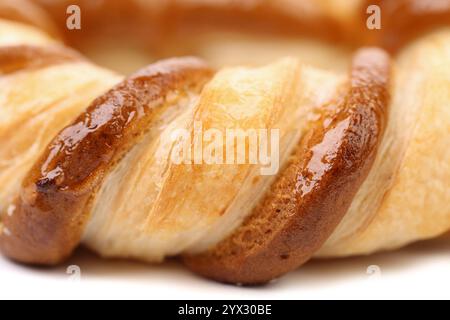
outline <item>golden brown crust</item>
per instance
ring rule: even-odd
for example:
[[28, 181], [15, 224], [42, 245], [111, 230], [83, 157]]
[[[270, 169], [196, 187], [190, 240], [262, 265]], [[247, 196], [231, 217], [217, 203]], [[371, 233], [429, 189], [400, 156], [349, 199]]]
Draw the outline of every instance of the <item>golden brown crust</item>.
[[17, 46], [12, 46], [0, 47], [0, 75], [3, 75], [25, 70], [42, 68], [48, 66], [67, 62], [84, 60], [82, 56], [76, 52], [69, 49], [56, 46], [41, 47], [28, 45], [21, 45]]
[[[383, 131], [388, 96], [389, 60], [384, 53], [372, 49], [359, 52], [354, 61], [349, 92], [324, 109], [319, 121], [310, 123], [310, 134], [304, 137], [291, 161], [265, 198], [238, 230], [210, 251], [201, 255], [185, 257], [186, 264], [199, 273], [219, 281], [250, 284], [264, 283], [297, 267], [306, 261], [318, 250], [340, 222], [371, 166]], [[20, 198], [15, 202], [12, 215], [3, 214], [4, 221], [0, 223], [0, 248], [12, 258], [24, 262], [44, 264], [58, 263], [69, 255], [80, 240], [82, 231], [89, 216], [90, 202], [105, 176], [146, 131], [158, 106], [164, 105], [164, 99], [171, 91], [200, 89], [212, 73], [198, 61], [157, 65], [136, 74], [95, 102], [74, 124], [61, 132], [24, 182]], [[270, 26], [270, 31], [283, 32], [313, 28], [318, 36], [327, 37], [326, 29], [340, 29], [325, 18], [317, 20], [325, 29], [276, 13], [271, 8], [262, 6], [249, 13], [239, 7], [186, 9], [176, 7], [155, 19], [155, 31], [203, 27], [210, 24], [230, 26], [248, 23], [248, 30], [264, 31], [264, 27]], [[393, 52], [419, 33], [450, 21], [450, 0], [442, 0], [442, 7], [428, 7], [429, 1], [402, 0], [395, 2], [379, 0], [383, 16], [383, 30], [374, 33], [370, 43], [379, 44]], [[64, 49], [23, 46], [0, 48], [0, 74], [6, 74], [20, 70], [40, 67], [80, 59], [80, 57]], [[106, 2], [120, 11], [119, 1]], [[330, 39], [340, 38], [340, 32], [331, 32]], [[73, 35], [83, 41], [83, 33], [74, 31]], [[165, 21], [176, 21], [175, 25], [166, 26]], [[155, 37], [159, 42], [165, 31]], [[142, 33], [151, 32], [151, 24]], [[88, 18], [93, 24], [98, 18]]]
[[90, 201], [106, 175], [117, 163], [140, 139], [152, 124], [152, 120], [166, 104], [166, 100], [172, 93], [199, 92], [212, 75], [212, 71], [200, 60], [193, 58], [184, 58], [164, 61], [152, 65], [136, 73], [93, 102], [86, 111], [69, 126], [62, 130], [50, 144], [45, 153], [32, 169], [23, 183], [20, 195], [14, 205], [15, 210], [10, 214], [3, 213], [3, 231], [0, 236], [0, 247], [7, 256], [21, 262], [40, 264], [56, 264], [68, 257], [79, 242], [90, 213]]
[[204, 254], [184, 257], [184, 261], [193, 271], [222, 282], [256, 284], [267, 282], [303, 264], [318, 250], [336, 227], [346, 212], [356, 192], [367, 175], [374, 159], [383, 132], [388, 102], [388, 82], [390, 70], [390, 59], [383, 51], [376, 49], [364, 49], [357, 53], [354, 59], [351, 75], [350, 86], [346, 94], [333, 105], [326, 108], [320, 120], [311, 124], [310, 134], [305, 137], [286, 169], [281, 173], [265, 198], [246, 221], [232, 235]]

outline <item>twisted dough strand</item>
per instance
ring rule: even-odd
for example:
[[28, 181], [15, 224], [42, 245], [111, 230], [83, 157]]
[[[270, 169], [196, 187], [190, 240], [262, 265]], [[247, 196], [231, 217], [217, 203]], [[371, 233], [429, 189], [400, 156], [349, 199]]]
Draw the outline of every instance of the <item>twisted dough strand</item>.
[[14, 203], [15, 210], [13, 215], [5, 215], [3, 223], [9, 232], [0, 234], [0, 245], [4, 253], [18, 261], [43, 264], [53, 264], [61, 262], [69, 256], [80, 241], [82, 233], [90, 214], [90, 206], [93, 196], [107, 174], [148, 129], [159, 110], [166, 106], [168, 97], [172, 92], [181, 92], [185, 90], [199, 90], [211, 75], [211, 71], [201, 61], [191, 58], [165, 61], [142, 70], [127, 79], [104, 95], [96, 99], [86, 111], [52, 141], [43, 156], [34, 166], [23, 183], [19, 199]]
[[[150, 127], [157, 111], [166, 105], [165, 98], [173, 92], [180, 96], [182, 91], [199, 91], [211, 76], [211, 71], [198, 60], [188, 60], [162, 62], [140, 71], [95, 100], [81, 116], [57, 135], [24, 180], [19, 196], [13, 205], [14, 213], [3, 215], [4, 232], [0, 235], [0, 244], [3, 252], [18, 261], [43, 264], [54, 264], [63, 261], [79, 243], [84, 229], [90, 216], [92, 200], [105, 177]], [[259, 266], [267, 271], [254, 278], [254, 267], [236, 277], [215, 277], [223, 281], [254, 283], [266, 281], [287, 271], [302, 263], [317, 249], [341, 218], [361, 180], [366, 175], [383, 128], [383, 110], [387, 103], [387, 88], [388, 58], [376, 49], [369, 49], [356, 55], [349, 92], [334, 105], [324, 110], [321, 120], [309, 125], [307, 130], [313, 135], [305, 139], [296, 156], [297, 162], [291, 163], [282, 175], [290, 176], [294, 167], [304, 173], [295, 173], [292, 179], [284, 178], [293, 183], [302, 175], [323, 181], [320, 187], [313, 187], [307, 195], [291, 198], [298, 210], [288, 206], [294, 217], [309, 226], [312, 221], [303, 218], [309, 217], [313, 220], [320, 218], [324, 221], [314, 228], [318, 235], [311, 244], [296, 248], [298, 253], [292, 253], [292, 260], [284, 257], [291, 255], [284, 249], [268, 246], [276, 260], [267, 260]], [[328, 154], [336, 160], [327, 164], [323, 177], [306, 174], [307, 170], [312, 168], [305, 159], [314, 155], [308, 152], [315, 149], [321, 154]], [[274, 223], [273, 228], [304, 228], [289, 220], [278, 225]], [[278, 198], [269, 195], [269, 203], [260, 205], [261, 210], [272, 210]], [[22, 68], [33, 67], [27, 61], [32, 55], [18, 56]], [[314, 205], [316, 199], [331, 194], [330, 203], [324, 202], [319, 208]], [[336, 210], [331, 205], [337, 197], [342, 199], [341, 210]], [[305, 214], [304, 209], [320, 212], [317, 216]], [[188, 258], [193, 269], [198, 257]], [[279, 270], [273, 271], [275, 261], [279, 263]], [[342, 165], [354, 162], [343, 171]], [[277, 183], [274, 190], [270, 194], [277, 194]], [[366, 110], [368, 101], [373, 104]], [[281, 209], [272, 212], [275, 216]], [[46, 63], [39, 66], [45, 69]], [[281, 230], [280, 235], [288, 234]], [[346, 170], [353, 171], [350, 176]], [[336, 195], [339, 188], [341, 196]], [[310, 161], [318, 161], [313, 157]]]
[[343, 97], [337, 98], [336, 103], [323, 109], [320, 119], [310, 125], [309, 134], [304, 137], [289, 164], [277, 178], [264, 199], [254, 210], [251, 216], [230, 236], [209, 251], [198, 256], [185, 257], [186, 264], [197, 272], [216, 280], [235, 283], [264, 283], [296, 268], [308, 260], [319, 249], [334, 230], [347, 211], [354, 195], [370, 170], [385, 126], [388, 103], [388, 91], [390, 68], [390, 59], [383, 51], [375, 49], [363, 49], [355, 54], [349, 82], [349, 87]]
[[[437, 236], [450, 227], [448, 175], [449, 152], [444, 149], [450, 135], [448, 120], [448, 58], [450, 33], [444, 29], [400, 51], [393, 69], [388, 55], [379, 49], [364, 49], [355, 54], [350, 74], [343, 76], [311, 68], [293, 59], [287, 59], [263, 68], [235, 68], [214, 72], [201, 61], [193, 58], [164, 61], [145, 68], [126, 79], [91, 64], [85, 59], [35, 29], [0, 20], [0, 27], [13, 34], [5, 38], [0, 31], [0, 99], [5, 102], [0, 110], [0, 180], [6, 182], [0, 191], [0, 247], [6, 255], [21, 262], [50, 265], [64, 261], [81, 241], [104, 256], [135, 258], [153, 262], [171, 255], [181, 255], [187, 266], [205, 276], [224, 282], [253, 284], [266, 282], [301, 265], [313, 256], [344, 256], [400, 246], [415, 240]], [[181, 180], [164, 181], [153, 207], [138, 197], [128, 197], [134, 204], [131, 211], [117, 212], [125, 206], [113, 206], [128, 200], [105, 197], [111, 190], [118, 192], [131, 185], [131, 192], [149, 194], [126, 181], [138, 164], [143, 177], [150, 178], [162, 168], [133, 160], [145, 160], [150, 147], [167, 125], [178, 125], [178, 119], [164, 119], [165, 111], [185, 107], [193, 108], [196, 118], [218, 124], [278, 126], [285, 129], [292, 124], [301, 132], [298, 145], [288, 159], [274, 181], [267, 180], [268, 188], [256, 193], [245, 188], [251, 174], [238, 166], [215, 171], [205, 166], [162, 166], [165, 171]], [[387, 0], [378, 3], [387, 10], [387, 24], [393, 26], [367, 42], [380, 44], [394, 52], [414, 34], [407, 32], [416, 1], [406, 0], [390, 6]], [[421, 32], [445, 20], [450, 10], [419, 11]], [[394, 21], [400, 7], [408, 9], [401, 20]], [[215, 175], [223, 179], [210, 184], [205, 179]], [[249, 206], [242, 208], [232, 202], [238, 198]], [[195, 97], [187, 103], [181, 98], [191, 94]], [[174, 209], [190, 208], [194, 215]], [[208, 186], [214, 186], [219, 194], [215, 196]], [[263, 185], [256, 180], [253, 190]], [[158, 241], [168, 245], [158, 249]], [[29, 21], [17, 16], [13, 20]]]

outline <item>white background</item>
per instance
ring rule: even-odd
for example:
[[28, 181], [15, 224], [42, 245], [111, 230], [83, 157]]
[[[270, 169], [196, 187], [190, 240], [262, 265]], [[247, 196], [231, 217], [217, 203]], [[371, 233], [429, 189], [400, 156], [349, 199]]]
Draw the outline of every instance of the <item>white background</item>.
[[[400, 250], [363, 257], [336, 260], [312, 261], [301, 268], [266, 286], [254, 288], [246, 288], [220, 284], [197, 277], [174, 260], [158, 266], [151, 266], [134, 262], [103, 260], [82, 249], [64, 266], [53, 269], [30, 268], [14, 264], [0, 257], [0, 298], [54, 298], [61, 299], [72, 298], [89, 299], [93, 298], [104, 299], [281, 299], [373, 299], [419, 298], [430, 299], [450, 298], [450, 236], [439, 239], [415, 244]], [[78, 265], [81, 270], [81, 281], [75, 281], [66, 272], [68, 265]], [[368, 268], [381, 272], [368, 273]]]

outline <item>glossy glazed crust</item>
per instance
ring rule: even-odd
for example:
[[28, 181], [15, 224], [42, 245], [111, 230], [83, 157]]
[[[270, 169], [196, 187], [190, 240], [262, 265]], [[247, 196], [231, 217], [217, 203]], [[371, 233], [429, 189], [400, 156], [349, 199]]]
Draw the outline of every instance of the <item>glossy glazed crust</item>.
[[67, 258], [79, 243], [90, 212], [90, 201], [101, 184], [106, 174], [111, 171], [120, 159], [135, 145], [151, 126], [153, 118], [167, 106], [167, 99], [174, 94], [181, 96], [189, 92], [199, 92], [212, 75], [212, 71], [200, 60], [193, 58], [185, 58], [164, 61], [152, 65], [133, 75], [93, 102], [86, 111], [69, 126], [62, 130], [50, 144], [43, 156], [34, 166], [23, 183], [19, 198], [15, 202], [14, 214], [3, 216], [3, 231], [0, 236], [0, 246], [4, 254], [17, 261], [36, 264], [56, 264]]
[[450, 28], [443, 28], [424, 36], [402, 50], [397, 56], [391, 90], [391, 100], [386, 131], [370, 174], [358, 192], [349, 210], [340, 225], [316, 255], [323, 257], [338, 257], [354, 255], [366, 255], [377, 251], [397, 249], [413, 242], [438, 237], [450, 229], [450, 190], [448, 182], [450, 178], [450, 151], [448, 147], [450, 135]]
[[37, 69], [56, 64], [69, 62], [83, 60], [82, 56], [76, 52], [69, 49], [56, 46], [51, 46], [43, 47], [27, 45], [14, 46], [0, 47], [0, 75], [4, 75], [12, 73], [16, 71], [21, 71], [33, 69]]
[[279, 176], [269, 192], [253, 213], [232, 235], [204, 254], [185, 257], [184, 261], [192, 270], [205, 276], [222, 282], [256, 284], [267, 282], [298, 267], [309, 259], [322, 245], [334, 230], [345, 214], [355, 194], [369, 172], [382, 136], [388, 104], [388, 91], [390, 68], [389, 58], [383, 51], [376, 49], [364, 49], [355, 54], [351, 73], [349, 87], [344, 95], [333, 105], [328, 107], [319, 121], [311, 123], [310, 132], [303, 140], [288, 166]]
[[[310, 124], [310, 135], [303, 140], [291, 162], [273, 186], [271, 191], [243, 226], [211, 251], [199, 256], [185, 258], [186, 264], [199, 273], [224, 282], [253, 284], [266, 282], [299, 266], [321, 247], [340, 221], [371, 166], [382, 132], [387, 97], [388, 65], [387, 58], [380, 52], [370, 50], [359, 54], [355, 57], [351, 88], [333, 105], [327, 106], [320, 121]], [[21, 197], [12, 216], [5, 216], [4, 232], [0, 238], [0, 245], [7, 254], [19, 261], [42, 264], [52, 264], [63, 260], [79, 242], [80, 234], [89, 215], [90, 200], [105, 176], [114, 166], [124, 153], [138, 141], [152, 115], [141, 122], [123, 123], [124, 117], [131, 114], [127, 108], [136, 100], [134, 87], [125, 83], [117, 96], [117, 90], [101, 98], [76, 123], [80, 124], [98, 111], [107, 109], [112, 112], [111, 122], [105, 123], [106, 139], [101, 130], [91, 130], [75, 145], [64, 138], [66, 133], [70, 140], [82, 134], [75, 125], [63, 131], [45, 157], [38, 164], [25, 182]], [[68, 53], [43, 49], [14, 47], [2, 49], [3, 54], [10, 62], [0, 66], [1, 72], [7, 73], [44, 66], [77, 58]], [[393, 36], [402, 35], [402, 40], [393, 40], [388, 33], [376, 37], [375, 43], [387, 41], [384, 45], [392, 50], [389, 43], [401, 44], [414, 36], [415, 31], [423, 31], [446, 20], [445, 10], [436, 15], [429, 15], [422, 11], [424, 25], [411, 33], [414, 25], [406, 23], [412, 15], [399, 19], [397, 32]], [[183, 74], [189, 79], [173, 81], [171, 76], [160, 76], [158, 84], [150, 90], [163, 91], [162, 87], [177, 88], [176, 83], [191, 83], [196, 91], [210, 77], [191, 65], [190, 71], [167, 73], [173, 76]], [[148, 73], [154, 66], [129, 79], [144, 86], [155, 79]], [[128, 110], [117, 118], [114, 110], [119, 105]], [[124, 104], [111, 105], [107, 103], [126, 97]], [[385, 22], [394, 25], [396, 21], [393, 13]], [[150, 100], [159, 102], [160, 94], [155, 93]], [[328, 155], [325, 164], [317, 155]], [[406, 0], [397, 3], [412, 4]], [[57, 153], [50, 153], [60, 147]]]

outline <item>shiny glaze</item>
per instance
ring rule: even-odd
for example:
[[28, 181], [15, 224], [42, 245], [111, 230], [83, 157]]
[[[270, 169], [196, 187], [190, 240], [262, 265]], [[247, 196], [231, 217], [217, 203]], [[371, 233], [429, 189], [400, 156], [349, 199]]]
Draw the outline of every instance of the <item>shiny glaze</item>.
[[63, 261], [79, 243], [87, 220], [90, 215], [90, 202], [105, 177], [128, 151], [135, 145], [148, 130], [156, 114], [169, 106], [168, 99], [173, 94], [182, 96], [185, 92], [198, 92], [214, 73], [200, 60], [193, 58], [184, 58], [163, 61], [145, 68], [125, 80], [107, 93], [97, 99], [70, 125], [61, 131], [49, 145], [46, 151], [32, 169], [23, 183], [19, 197], [13, 205], [14, 209], [13, 215], [3, 213], [3, 231], [0, 237], [0, 247], [7, 256], [21, 262], [41, 264], [53, 264]]
[[[355, 59], [351, 87], [348, 94], [329, 106], [318, 122], [311, 123], [311, 134], [304, 139], [293, 162], [285, 171], [263, 204], [256, 209], [254, 215], [228, 240], [213, 251], [200, 257], [190, 257], [185, 260], [194, 270], [213, 278], [228, 282], [261, 283], [290, 270], [307, 260], [341, 219], [360, 183], [369, 169], [382, 132], [387, 96], [385, 88], [387, 81], [385, 59], [378, 54], [362, 54]], [[135, 112], [127, 112], [127, 117], [117, 123], [111, 113], [115, 111], [114, 104], [105, 106], [62, 132], [59, 142], [51, 146], [47, 157], [40, 162], [39, 175], [36, 167], [33, 183], [29, 178], [25, 183], [23, 195], [18, 203], [10, 205], [6, 213], [0, 244], [6, 252], [18, 251], [12, 257], [21, 261], [40, 263], [54, 263], [64, 258], [78, 241], [78, 231], [74, 232], [71, 228], [80, 229], [86, 219], [90, 198], [106, 173], [124, 151], [125, 147], [110, 142], [125, 140], [125, 135], [114, 126], [127, 127], [127, 122], [134, 123], [140, 111], [146, 113], [145, 109], [137, 108]], [[420, 32], [449, 21], [448, 10], [411, 12], [413, 0], [404, 0], [391, 7], [383, 7], [390, 12], [386, 21], [388, 25], [372, 43], [379, 43], [393, 51]], [[275, 229], [271, 223], [264, 229], [265, 217], [278, 221], [274, 211], [284, 220]], [[116, 139], [105, 139], [97, 133], [99, 125], [109, 127], [105, 134]], [[81, 147], [82, 142], [94, 137], [100, 142], [98, 151], [96, 142], [91, 142]], [[367, 105], [368, 100], [370, 108], [363, 110], [355, 106]], [[66, 166], [66, 158], [71, 163], [77, 163], [76, 167]], [[80, 170], [79, 163], [86, 164], [86, 170]], [[55, 248], [54, 243], [61, 240], [59, 245], [65, 248]], [[288, 208], [282, 216], [280, 208]], [[234, 242], [237, 246], [229, 247], [229, 242]], [[258, 245], [249, 245], [255, 239]], [[263, 239], [261, 230], [265, 230]]]
[[291, 162], [278, 177], [263, 201], [256, 208], [253, 213], [232, 235], [204, 254], [185, 257], [185, 263], [196, 272], [219, 281], [235, 283], [256, 284], [267, 282], [299, 266], [308, 260], [322, 245], [341, 221], [351, 203], [354, 196], [370, 170], [383, 134], [388, 104], [388, 91], [390, 67], [390, 60], [386, 53], [378, 49], [364, 49], [355, 54], [348, 88], [345, 94], [329, 105], [322, 108], [320, 119], [311, 123], [309, 131], [303, 139]]

